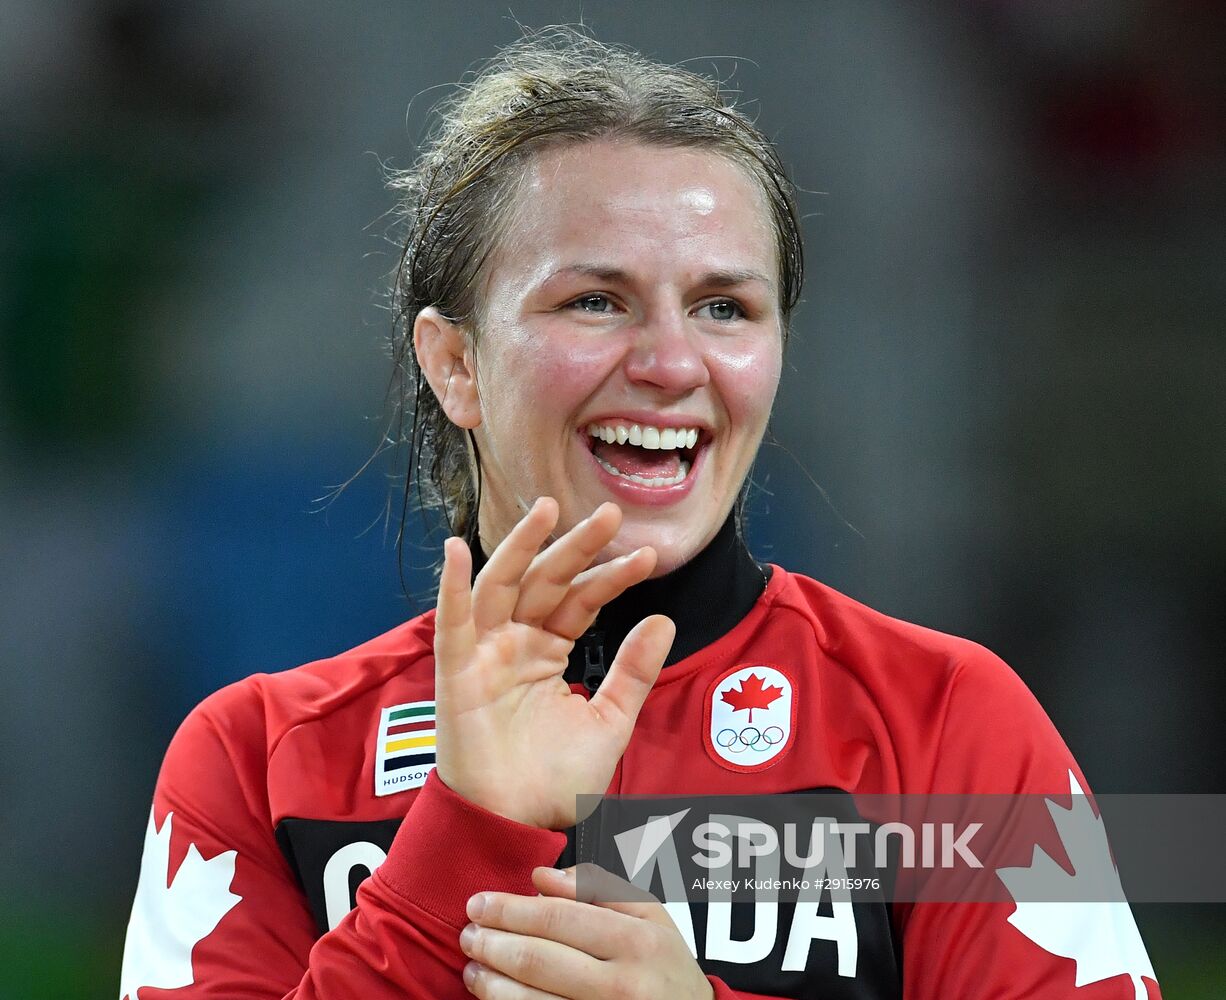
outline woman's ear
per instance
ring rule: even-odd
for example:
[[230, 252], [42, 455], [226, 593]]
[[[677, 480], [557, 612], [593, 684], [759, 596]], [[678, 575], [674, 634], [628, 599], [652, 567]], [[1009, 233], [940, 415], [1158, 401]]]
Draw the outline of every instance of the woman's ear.
[[448, 419], [459, 428], [469, 429], [477, 427], [481, 421], [480, 404], [472, 358], [463, 328], [445, 317], [435, 306], [427, 306], [418, 313], [413, 328], [413, 343], [418, 363]]

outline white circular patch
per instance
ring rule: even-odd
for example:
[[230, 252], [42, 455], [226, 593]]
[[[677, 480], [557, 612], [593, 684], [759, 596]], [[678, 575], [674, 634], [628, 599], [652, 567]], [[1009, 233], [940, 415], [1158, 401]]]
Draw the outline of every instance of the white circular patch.
[[774, 667], [760, 665], [735, 668], [717, 682], [711, 690], [707, 723], [706, 741], [708, 750], [716, 760], [736, 770], [757, 770], [773, 762], [789, 745], [794, 721], [794, 695], [792, 683], [782, 671]]

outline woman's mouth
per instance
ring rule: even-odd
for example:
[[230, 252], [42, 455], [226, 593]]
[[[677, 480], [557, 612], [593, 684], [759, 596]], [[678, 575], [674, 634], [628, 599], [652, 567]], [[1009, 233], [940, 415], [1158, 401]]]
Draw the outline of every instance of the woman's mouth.
[[587, 432], [593, 457], [606, 472], [624, 482], [647, 488], [667, 488], [681, 485], [691, 473], [698, 451], [703, 447], [702, 430], [697, 427], [658, 427], [650, 425], [618, 422], [588, 424]]

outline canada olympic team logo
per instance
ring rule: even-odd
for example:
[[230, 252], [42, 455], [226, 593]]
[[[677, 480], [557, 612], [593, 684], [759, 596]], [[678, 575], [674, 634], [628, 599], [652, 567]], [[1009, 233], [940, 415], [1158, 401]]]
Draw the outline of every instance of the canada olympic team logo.
[[737, 771], [756, 771], [772, 765], [790, 746], [795, 720], [794, 686], [789, 676], [777, 667], [763, 665], [735, 666], [715, 681], [710, 690], [705, 713], [704, 740], [708, 753], [720, 766]]

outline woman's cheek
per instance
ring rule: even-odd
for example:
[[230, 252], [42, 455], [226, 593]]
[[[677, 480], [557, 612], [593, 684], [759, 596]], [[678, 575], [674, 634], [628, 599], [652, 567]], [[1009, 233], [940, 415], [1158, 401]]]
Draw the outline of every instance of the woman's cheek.
[[772, 406], [781, 375], [781, 350], [777, 342], [771, 344], [749, 341], [729, 342], [709, 355], [713, 377], [718, 378], [725, 404], [733, 420], [760, 422], [764, 424]]
[[617, 356], [615, 344], [600, 338], [573, 337], [553, 338], [537, 341], [524, 351], [517, 362], [513, 361], [518, 380], [527, 379], [554, 399], [559, 399], [559, 393], [579, 395], [584, 398], [604, 380], [615, 365]]

